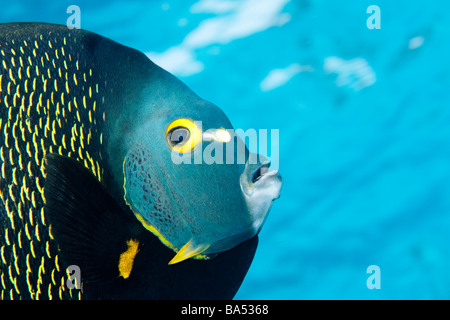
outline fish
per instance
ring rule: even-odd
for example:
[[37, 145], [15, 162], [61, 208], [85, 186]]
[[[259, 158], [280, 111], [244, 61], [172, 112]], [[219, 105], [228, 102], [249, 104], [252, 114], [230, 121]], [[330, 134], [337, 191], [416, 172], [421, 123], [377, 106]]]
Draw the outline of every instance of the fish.
[[[260, 155], [254, 163], [250, 163], [251, 153], [233, 129], [231, 122], [219, 107], [202, 99], [177, 78], [152, 62], [145, 54], [89, 31], [44, 23], [0, 23], [0, 156], [1, 160], [0, 205], [0, 299], [233, 299], [250, 267], [257, 247], [258, 236], [274, 200], [279, 199], [283, 179], [276, 169], [269, 172], [270, 162]], [[223, 162], [194, 161], [213, 149], [215, 160], [225, 158], [220, 151], [231, 146], [232, 157]], [[246, 163], [238, 162], [243, 153]]]

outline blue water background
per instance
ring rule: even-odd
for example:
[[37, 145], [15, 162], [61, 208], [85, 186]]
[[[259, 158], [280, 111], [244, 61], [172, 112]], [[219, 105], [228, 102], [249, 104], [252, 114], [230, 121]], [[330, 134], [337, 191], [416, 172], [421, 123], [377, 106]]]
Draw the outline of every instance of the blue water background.
[[[260, 235], [260, 244], [252, 266], [236, 298], [241, 299], [450, 299], [450, 125], [450, 1], [285, 0], [137, 1], [7, 1], [1, 0], [0, 22], [35, 21], [66, 24], [68, 5], [75, 4], [81, 8], [81, 27], [98, 33], [147, 53], [176, 75], [202, 97], [220, 106], [231, 120], [235, 128], [279, 129], [279, 169], [284, 178], [282, 196], [276, 202]], [[381, 272], [381, 289], [369, 290], [366, 285], [368, 265], [379, 265]], [[368, 29], [366, 8], [375, 3], [381, 10], [381, 29]], [[184, 59], [181, 64], [171, 50]]]

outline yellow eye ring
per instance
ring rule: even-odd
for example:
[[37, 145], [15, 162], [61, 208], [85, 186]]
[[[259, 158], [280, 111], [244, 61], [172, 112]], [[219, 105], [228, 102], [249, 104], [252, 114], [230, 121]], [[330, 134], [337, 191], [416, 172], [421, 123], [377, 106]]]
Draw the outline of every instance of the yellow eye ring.
[[[202, 132], [193, 121], [188, 119], [182, 118], [174, 121], [167, 127], [166, 132], [166, 139], [169, 145], [173, 150], [175, 152], [182, 154], [187, 153], [195, 149], [195, 148], [202, 140]], [[176, 136], [174, 139], [174, 134]]]

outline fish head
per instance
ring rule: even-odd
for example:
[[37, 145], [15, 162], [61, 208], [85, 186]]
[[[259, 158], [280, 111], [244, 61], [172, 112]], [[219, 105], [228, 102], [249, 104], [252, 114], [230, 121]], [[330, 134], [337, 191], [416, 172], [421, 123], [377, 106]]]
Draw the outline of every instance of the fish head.
[[[230, 121], [223, 111], [215, 105], [200, 98], [172, 76], [166, 74], [171, 85], [159, 85], [157, 90], [153, 87], [148, 90], [146, 103], [148, 112], [144, 112], [136, 129], [130, 137], [126, 156], [123, 163], [125, 200], [143, 226], [158, 236], [163, 243], [177, 252], [170, 265], [192, 257], [197, 258], [207, 258], [211, 255], [226, 251], [251, 238], [259, 232], [274, 199], [278, 198], [281, 186], [281, 177], [277, 171], [268, 171], [269, 162], [266, 158], [250, 153], [242, 140], [234, 131]], [[165, 81], [163, 76], [159, 81]]]

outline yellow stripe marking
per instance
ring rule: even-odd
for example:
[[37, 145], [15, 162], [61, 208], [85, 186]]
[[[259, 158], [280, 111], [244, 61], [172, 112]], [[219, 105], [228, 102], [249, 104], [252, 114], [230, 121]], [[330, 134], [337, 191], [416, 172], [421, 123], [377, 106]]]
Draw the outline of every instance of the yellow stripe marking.
[[7, 227], [5, 231], [5, 237], [6, 243], [9, 247], [11, 244], [9, 238], [9, 230]]
[[67, 149], [65, 137], [65, 134], [63, 134], [62, 138], [62, 142], [64, 149]]

